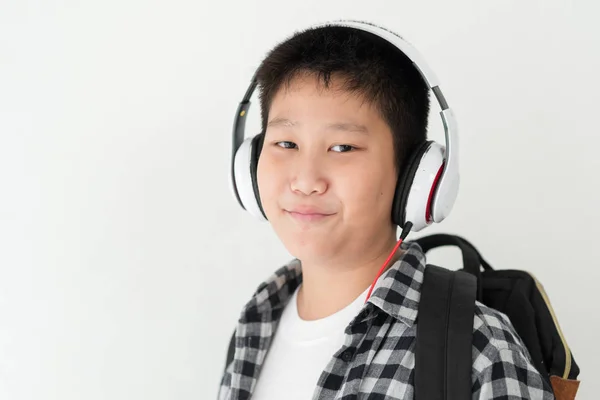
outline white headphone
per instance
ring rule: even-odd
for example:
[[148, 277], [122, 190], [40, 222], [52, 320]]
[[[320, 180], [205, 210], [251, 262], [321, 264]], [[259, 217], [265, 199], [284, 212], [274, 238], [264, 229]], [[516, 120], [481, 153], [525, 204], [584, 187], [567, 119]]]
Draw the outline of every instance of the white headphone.
[[[440, 115], [442, 119], [445, 132], [445, 147], [433, 141], [426, 141], [412, 154], [399, 175], [391, 215], [393, 222], [403, 228], [406, 223], [412, 222], [412, 231], [417, 232], [432, 224], [441, 222], [448, 216], [456, 200], [459, 186], [458, 149], [457, 128], [455, 118], [442, 93], [437, 78], [414, 47], [394, 33], [383, 28], [364, 22], [346, 20], [318, 24], [313, 27], [341, 26], [364, 31], [377, 35], [395, 46], [410, 59], [436, 97], [441, 109]], [[256, 171], [264, 137], [264, 132], [245, 140], [244, 132], [247, 113], [250, 106], [250, 99], [257, 85], [256, 77], [252, 81], [238, 107], [234, 122], [230, 179], [230, 187], [240, 206], [262, 221], [267, 219], [262, 207], [258, 187]]]

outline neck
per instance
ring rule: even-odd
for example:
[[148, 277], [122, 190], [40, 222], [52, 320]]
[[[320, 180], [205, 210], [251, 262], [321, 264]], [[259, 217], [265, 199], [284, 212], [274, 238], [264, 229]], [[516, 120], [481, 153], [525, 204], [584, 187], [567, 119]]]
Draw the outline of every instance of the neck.
[[[352, 302], [371, 285], [377, 273], [396, 244], [395, 237], [390, 239], [367, 255], [361, 258], [357, 258], [353, 255], [338, 261], [316, 262], [306, 262], [302, 259], [302, 271], [303, 279], [298, 294], [298, 315], [305, 320], [314, 320], [326, 317], [344, 308]], [[386, 269], [399, 259], [402, 252], [399, 248], [387, 265]]]

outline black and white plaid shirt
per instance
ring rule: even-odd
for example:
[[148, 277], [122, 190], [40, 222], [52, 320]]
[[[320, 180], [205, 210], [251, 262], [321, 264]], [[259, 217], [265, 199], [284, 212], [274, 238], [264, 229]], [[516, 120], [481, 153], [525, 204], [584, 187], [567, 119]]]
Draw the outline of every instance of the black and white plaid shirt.
[[[416, 321], [422, 280], [426, 263], [425, 256], [417, 243], [407, 242], [402, 245], [403, 255], [379, 279], [368, 301], [345, 330], [346, 344], [334, 354], [321, 374], [314, 391], [313, 400], [345, 399], [394, 400], [414, 399], [414, 378]], [[477, 303], [474, 321], [472, 381], [472, 399], [554, 399], [552, 392], [531, 362], [528, 351], [504, 314]], [[275, 272], [273, 276], [259, 286], [255, 294], [242, 311], [236, 331], [236, 346], [234, 360], [227, 368], [222, 378], [218, 400], [237, 400], [250, 399], [284, 307], [302, 280], [300, 261], [294, 260]]]

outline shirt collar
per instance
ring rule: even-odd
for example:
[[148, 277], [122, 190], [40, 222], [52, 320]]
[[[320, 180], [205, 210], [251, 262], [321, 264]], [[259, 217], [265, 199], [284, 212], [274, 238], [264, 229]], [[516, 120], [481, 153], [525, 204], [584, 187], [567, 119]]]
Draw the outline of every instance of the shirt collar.
[[[403, 252], [399, 259], [383, 273], [378, 280], [368, 301], [372, 305], [409, 326], [415, 323], [417, 314], [421, 287], [426, 260], [421, 248], [416, 242], [406, 242], [401, 245]], [[285, 306], [302, 281], [301, 261], [294, 259], [279, 269], [265, 281], [259, 285], [252, 298], [245, 306], [240, 317], [240, 322], [257, 321], [267, 322], [277, 320]]]
[[426, 261], [426, 257], [421, 248], [416, 242], [408, 242], [400, 247], [404, 251], [399, 259], [386, 271], [382, 275], [378, 280], [368, 302], [395, 318], [410, 326], [415, 322], [417, 315]]

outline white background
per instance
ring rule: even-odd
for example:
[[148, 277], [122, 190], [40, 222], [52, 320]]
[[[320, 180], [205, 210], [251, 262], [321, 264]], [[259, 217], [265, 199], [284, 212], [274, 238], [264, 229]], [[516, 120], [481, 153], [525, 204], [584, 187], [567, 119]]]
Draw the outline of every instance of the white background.
[[[418, 48], [436, 73], [459, 121], [462, 183], [456, 208], [445, 222], [420, 233], [448, 232], [461, 234], [475, 243], [494, 267], [529, 269], [544, 283], [583, 374], [579, 399], [598, 398], [598, 288], [600, 277], [597, 254], [600, 223], [598, 161], [599, 48], [598, 3], [557, 1], [323, 1], [319, 0], [226, 2], [122, 0], [98, 1], [0, 1], [0, 399], [120, 400], [215, 399], [228, 340], [240, 310], [259, 282], [290, 258], [268, 225], [256, 222], [237, 206], [228, 189], [231, 131], [235, 109], [256, 66], [271, 47], [295, 31], [313, 23], [342, 18], [363, 19], [386, 26], [404, 36]], [[432, 251], [430, 260], [452, 268], [461, 264], [458, 250]], [[434, 105], [430, 138], [443, 140], [441, 123]], [[252, 133], [258, 130], [258, 102], [251, 110]]]

